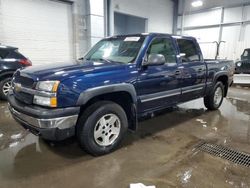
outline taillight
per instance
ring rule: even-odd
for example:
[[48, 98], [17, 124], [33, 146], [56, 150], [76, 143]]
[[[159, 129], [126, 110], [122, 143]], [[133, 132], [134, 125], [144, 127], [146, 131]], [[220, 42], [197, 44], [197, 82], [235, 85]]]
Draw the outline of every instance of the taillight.
[[18, 61], [20, 62], [19, 63], [25, 66], [32, 66], [32, 62], [28, 59], [22, 59]]

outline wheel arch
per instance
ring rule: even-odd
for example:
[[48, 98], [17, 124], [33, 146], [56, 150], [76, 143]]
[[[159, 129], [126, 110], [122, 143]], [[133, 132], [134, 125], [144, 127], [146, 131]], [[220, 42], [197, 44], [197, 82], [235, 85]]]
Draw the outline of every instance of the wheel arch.
[[86, 108], [92, 104], [98, 101], [103, 100], [110, 101], [114, 102], [118, 104], [123, 108], [126, 113], [128, 120], [129, 126], [128, 128], [133, 131], [137, 129], [137, 101], [136, 92], [134, 87], [132, 84], [128, 84], [124, 83], [125, 84], [117, 84], [106, 86], [102, 86], [94, 88], [89, 89], [81, 93], [78, 99], [77, 104], [79, 106], [81, 106], [81, 112], [79, 113], [83, 113]]
[[215, 85], [218, 81], [222, 82], [225, 87], [224, 90], [225, 88], [224, 93], [224, 97], [226, 97], [228, 92], [229, 82], [229, 77], [227, 72], [221, 72], [215, 75], [213, 85]]
[[11, 77], [12, 77], [15, 72], [15, 70], [11, 70], [9, 71], [10, 70], [2, 72], [0, 74], [0, 81], [6, 78]]

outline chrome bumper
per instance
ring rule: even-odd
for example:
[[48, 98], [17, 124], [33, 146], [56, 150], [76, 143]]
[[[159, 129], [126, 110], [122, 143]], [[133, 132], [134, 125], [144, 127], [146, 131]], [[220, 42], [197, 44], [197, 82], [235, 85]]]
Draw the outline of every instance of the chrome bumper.
[[12, 107], [9, 104], [9, 109], [14, 119], [16, 119], [22, 123], [32, 126], [35, 128], [45, 129], [52, 128], [65, 129], [70, 128], [75, 126], [78, 118], [78, 115], [74, 115], [56, 118], [46, 119], [40, 119], [29, 116], [16, 110]]

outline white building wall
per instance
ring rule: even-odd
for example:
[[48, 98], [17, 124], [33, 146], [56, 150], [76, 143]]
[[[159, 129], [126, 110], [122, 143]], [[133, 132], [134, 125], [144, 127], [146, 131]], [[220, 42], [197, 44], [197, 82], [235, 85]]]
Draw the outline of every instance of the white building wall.
[[105, 29], [104, 20], [105, 22], [104, 13], [104, 0], [89, 0], [90, 4], [90, 29], [91, 31], [90, 35], [91, 45], [92, 46], [101, 39], [105, 36]]
[[[200, 45], [200, 47], [203, 53], [203, 56], [206, 58], [215, 58], [216, 50], [216, 43], [215, 45], [214, 41], [217, 41], [219, 37], [219, 28], [217, 27], [215, 28], [208, 28], [204, 29], [194, 30], [185, 31], [185, 34], [191, 36], [195, 36]], [[208, 34], [203, 34], [205, 33], [210, 33]]]
[[184, 21], [185, 27], [201, 26], [210, 25], [219, 24], [220, 22], [221, 12], [220, 8], [219, 10], [214, 10], [202, 13], [192, 14], [184, 17]]
[[174, 3], [170, 0], [134, 0], [130, 2], [123, 0], [111, 0], [110, 15], [110, 34], [113, 35], [114, 33], [114, 12], [117, 12], [131, 15], [140, 17], [148, 19], [147, 24], [147, 32], [155, 32], [172, 33], [173, 21], [173, 9]]
[[90, 35], [90, 31], [89, 26], [90, 22], [89, 15], [90, 9], [89, 0], [71, 0], [73, 4], [73, 11], [72, 9], [73, 15], [73, 37], [74, 53], [75, 59], [77, 59], [81, 57], [83, 57], [84, 54], [88, 49], [91, 43], [89, 35]]
[[243, 51], [243, 49], [239, 48], [240, 46], [239, 36], [240, 34], [240, 26], [226, 26], [228, 27], [223, 27], [223, 31], [222, 40], [227, 42], [222, 44], [220, 50], [220, 54], [222, 57], [226, 57], [229, 59], [234, 59], [234, 60], [240, 57], [240, 55]]
[[246, 20], [250, 20], [250, 6], [246, 6], [248, 7], [245, 7], [245, 11], [246, 15], [245, 16]]
[[[72, 5], [69, 3], [45, 0], [41, 1], [18, 0], [0, 0], [0, 25], [0, 43], [12, 46], [18, 47], [20, 52], [32, 61], [33, 65], [41, 65], [53, 62], [71, 61], [74, 57], [73, 52], [73, 44]], [[50, 54], [53, 50], [53, 55]]]
[[[71, 12], [72, 16], [72, 43], [73, 48], [72, 52], [75, 59], [82, 57], [89, 49], [89, 48], [106, 35], [105, 30], [105, 10], [105, 0], [68, 0], [72, 2], [72, 8]], [[111, 4], [110, 11], [111, 13], [109, 23], [111, 28], [110, 33], [112, 36], [114, 29], [114, 20], [113, 16], [115, 11], [140, 17], [143, 17], [147, 19], [147, 32], [157, 32], [172, 33], [173, 21], [173, 4], [172, 0], [135, 0], [131, 1], [119, 0], [111, 0]], [[3, 20], [0, 19], [0, 29], [2, 24]]]
[[[235, 60], [240, 58], [240, 56], [245, 48], [250, 48], [250, 37], [248, 36], [250, 32], [250, 10], [250, 6], [227, 8], [224, 9], [224, 16], [222, 22], [221, 21], [222, 9], [210, 10], [202, 13], [198, 13], [186, 15], [184, 13], [184, 20], [181, 15], [178, 18], [178, 34], [188, 35], [196, 37], [201, 46], [203, 53], [205, 58], [214, 58], [216, 51], [216, 46], [213, 42], [219, 40], [220, 26], [221, 23], [222, 31], [221, 40], [227, 42], [221, 44], [220, 53], [220, 58], [224, 58], [231, 59]], [[225, 24], [233, 23], [243, 21], [249, 21], [249, 22], [244, 24], [224, 25]], [[183, 25], [183, 30], [181, 29]]]
[[242, 17], [242, 9], [243, 11], [242, 7], [238, 7], [234, 8], [229, 8], [225, 9], [224, 14], [224, 23], [228, 23], [237, 22], [241, 21]]
[[73, 2], [74, 25], [74, 42], [76, 54], [76, 58], [78, 58], [83, 57], [86, 52], [97, 42], [105, 36], [105, 27], [104, 22], [105, 18], [104, 9], [104, 0], [72, 0]]

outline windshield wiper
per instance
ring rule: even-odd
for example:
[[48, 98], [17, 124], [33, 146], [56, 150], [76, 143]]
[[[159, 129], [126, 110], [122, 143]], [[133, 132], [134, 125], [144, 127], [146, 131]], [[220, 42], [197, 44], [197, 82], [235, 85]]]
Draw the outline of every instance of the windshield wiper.
[[94, 58], [96, 59], [92, 58], [94, 59], [88, 58], [83, 58], [80, 60], [94, 61], [104, 61], [108, 63], [113, 63], [114, 61], [104, 58]]
[[112, 63], [112, 61], [108, 59], [104, 58], [100, 58], [96, 59], [96, 60], [108, 62], [108, 63]]

